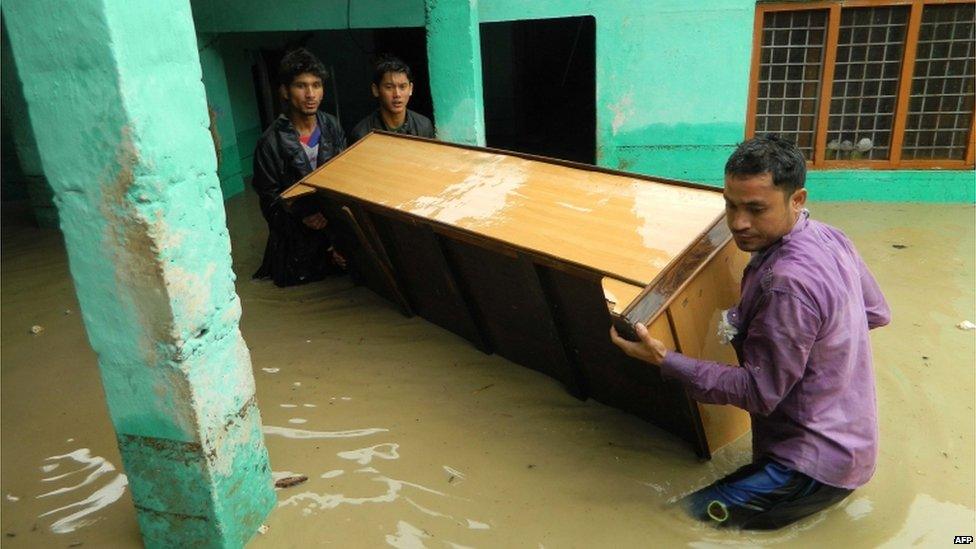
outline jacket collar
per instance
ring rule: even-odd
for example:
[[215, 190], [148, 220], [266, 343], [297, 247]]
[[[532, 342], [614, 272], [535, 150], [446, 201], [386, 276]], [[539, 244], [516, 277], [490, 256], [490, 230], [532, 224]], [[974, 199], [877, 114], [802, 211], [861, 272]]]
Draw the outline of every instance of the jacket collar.
[[411, 113], [408, 108], [405, 113], [404, 121], [402, 125], [396, 128], [391, 128], [387, 127], [379, 109], [376, 109], [373, 113], [373, 128], [396, 133], [411, 133], [412, 123]]
[[[275, 129], [279, 134], [281, 138], [280, 140], [293, 165], [301, 174], [306, 175], [312, 171], [311, 165], [300, 143], [300, 137], [298, 132], [294, 125], [288, 117], [281, 113], [274, 123]], [[324, 149], [323, 143], [326, 138], [325, 129], [325, 115], [320, 111], [316, 113], [316, 122], [322, 134], [318, 151], [318, 160], [321, 161], [321, 157]]]

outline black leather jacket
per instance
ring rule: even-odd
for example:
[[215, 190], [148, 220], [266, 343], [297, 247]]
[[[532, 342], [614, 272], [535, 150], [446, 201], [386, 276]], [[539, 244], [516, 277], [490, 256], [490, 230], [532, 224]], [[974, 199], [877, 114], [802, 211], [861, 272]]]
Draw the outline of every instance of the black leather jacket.
[[430, 138], [434, 138], [434, 128], [430, 119], [420, 114], [408, 109], [405, 118], [404, 123], [401, 127], [393, 129], [387, 128], [378, 109], [362, 119], [351, 131], [349, 137], [351, 142], [355, 142], [364, 137], [373, 130], [380, 130]]
[[[255, 151], [252, 185], [258, 194], [262, 213], [268, 223], [269, 235], [262, 264], [253, 277], [260, 278], [272, 277], [277, 285], [285, 286], [322, 278], [332, 267], [327, 250], [331, 245], [328, 231], [312, 231], [301, 222], [302, 218], [319, 210], [319, 206], [314, 199], [300, 200], [287, 209], [279, 199], [279, 194], [311, 172], [312, 168], [299, 141], [299, 134], [289, 119], [281, 114], [258, 140]], [[318, 111], [316, 119], [321, 132], [316, 165], [321, 166], [346, 148], [345, 135], [334, 116]]]

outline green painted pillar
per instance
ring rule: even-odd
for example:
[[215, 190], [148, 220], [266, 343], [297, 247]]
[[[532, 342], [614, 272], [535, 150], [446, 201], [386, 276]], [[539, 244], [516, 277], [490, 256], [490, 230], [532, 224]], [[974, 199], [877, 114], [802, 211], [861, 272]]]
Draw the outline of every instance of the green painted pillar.
[[[37, 146], [29, 120], [16, 64], [13, 58], [4, 22], [3, 27], [0, 81], [3, 120], [3, 124], [10, 124], [7, 128], [16, 154], [20, 174], [4, 173], [4, 187], [16, 185], [26, 191], [35, 220], [40, 227], [57, 228], [58, 224], [57, 211], [54, 202], [54, 194], [43, 172]], [[8, 181], [9, 177], [17, 177], [19, 181]]]
[[239, 331], [240, 306], [231, 269], [230, 250], [192, 18], [188, 0], [99, 1], [7, 0], [2, 6], [44, 170], [55, 193], [72, 274], [90, 343], [97, 353], [106, 397], [145, 543], [149, 547], [240, 547], [255, 533], [275, 501], [247, 349]]
[[485, 130], [478, 0], [425, 0], [428, 59], [430, 82], [438, 138], [446, 141], [485, 146]]
[[237, 139], [237, 133], [234, 121], [233, 111], [223, 59], [217, 45], [221, 35], [202, 35], [197, 38], [201, 46], [199, 53], [204, 85], [212, 120], [216, 125], [216, 139], [218, 146], [218, 175], [222, 192], [225, 200], [243, 191], [243, 182], [241, 160]]

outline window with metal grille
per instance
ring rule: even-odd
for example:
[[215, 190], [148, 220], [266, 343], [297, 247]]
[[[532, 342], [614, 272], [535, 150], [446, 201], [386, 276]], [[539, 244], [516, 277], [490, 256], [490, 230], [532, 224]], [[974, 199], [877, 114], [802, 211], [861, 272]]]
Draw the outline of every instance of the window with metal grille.
[[825, 11], [799, 11], [795, 12], [775, 12], [766, 14], [761, 47], [761, 62], [757, 96], [756, 133], [775, 133], [791, 139], [808, 158], [812, 158], [816, 121], [816, 107], [820, 84], [827, 19]]
[[976, 79], [976, 3], [972, 0], [835, 0], [814, 2], [760, 3], [757, 10], [747, 135], [777, 134], [794, 141], [814, 168], [870, 167], [875, 168], [968, 168], [974, 165], [974, 83]]
[[976, 24], [976, 10], [973, 5], [926, 5], [922, 16], [901, 158], [916, 159], [964, 159], [972, 125], [974, 102], [974, 80], [976, 73], [974, 59], [974, 28]]

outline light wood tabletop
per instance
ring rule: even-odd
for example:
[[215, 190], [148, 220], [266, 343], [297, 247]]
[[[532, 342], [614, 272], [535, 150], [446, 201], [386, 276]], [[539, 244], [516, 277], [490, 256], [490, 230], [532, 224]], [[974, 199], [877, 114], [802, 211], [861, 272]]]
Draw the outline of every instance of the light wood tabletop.
[[645, 285], [713, 223], [723, 213], [724, 203], [721, 192], [583, 169], [489, 151], [475, 150], [443, 143], [371, 134], [290, 189], [285, 196], [307, 193], [310, 187], [330, 190], [589, 267], [620, 278]]

